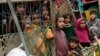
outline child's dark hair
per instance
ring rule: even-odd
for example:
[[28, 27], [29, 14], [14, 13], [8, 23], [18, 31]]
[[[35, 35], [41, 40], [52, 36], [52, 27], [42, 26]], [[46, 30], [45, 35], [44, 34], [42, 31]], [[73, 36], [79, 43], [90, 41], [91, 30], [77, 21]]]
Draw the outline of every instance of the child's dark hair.
[[36, 14], [39, 15], [39, 13], [37, 12], [33, 12], [32, 15]]
[[78, 45], [79, 41], [79, 40], [75, 38], [74, 39], [70, 39], [69, 43], [74, 42], [72, 43], [77, 43]]
[[22, 4], [20, 4], [16, 6], [18, 7], [16, 8], [24, 8], [26, 7]]
[[47, 7], [46, 8], [48, 11], [48, 7], [45, 5], [43, 5], [42, 8], [43, 11], [43, 7]]
[[90, 16], [92, 14], [96, 14], [96, 10], [91, 10], [90, 12]]
[[69, 16], [71, 19], [71, 14], [67, 13], [63, 15], [64, 19], [65, 19]]

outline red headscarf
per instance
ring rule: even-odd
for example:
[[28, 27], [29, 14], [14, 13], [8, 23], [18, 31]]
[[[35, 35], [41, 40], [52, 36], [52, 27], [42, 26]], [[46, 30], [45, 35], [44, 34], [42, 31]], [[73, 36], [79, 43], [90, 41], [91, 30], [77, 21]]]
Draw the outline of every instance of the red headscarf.
[[80, 26], [82, 20], [84, 20], [84, 18], [79, 18], [76, 22], [76, 33], [78, 38], [80, 42], [90, 42], [89, 37], [89, 31], [87, 26], [86, 25], [85, 29], [82, 29]]

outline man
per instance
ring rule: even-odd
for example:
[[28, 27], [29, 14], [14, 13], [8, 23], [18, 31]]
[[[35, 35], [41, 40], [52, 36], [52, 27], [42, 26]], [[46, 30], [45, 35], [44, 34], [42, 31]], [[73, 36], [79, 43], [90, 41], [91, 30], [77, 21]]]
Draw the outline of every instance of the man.
[[90, 13], [90, 19], [87, 23], [90, 33], [90, 37], [92, 37], [91, 40], [92, 42], [95, 38], [96, 42], [100, 36], [100, 19], [96, 18], [96, 11], [94, 10], [93, 9]]

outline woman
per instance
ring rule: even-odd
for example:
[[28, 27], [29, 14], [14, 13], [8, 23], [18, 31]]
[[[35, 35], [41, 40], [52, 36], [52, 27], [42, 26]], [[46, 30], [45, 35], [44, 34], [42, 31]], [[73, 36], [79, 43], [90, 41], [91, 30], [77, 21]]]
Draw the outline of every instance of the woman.
[[89, 47], [91, 42], [90, 43], [89, 37], [89, 33], [88, 28], [87, 28], [85, 19], [81, 18], [79, 18], [76, 22], [76, 31], [77, 37], [79, 40], [80, 44], [84, 47]]
[[56, 52], [57, 56], [67, 56], [68, 54], [68, 44], [67, 40], [65, 36], [65, 33], [61, 30], [64, 26], [64, 18], [62, 17], [57, 17], [56, 20], [56, 29], [55, 34], [56, 44], [56, 48], [57, 54]]

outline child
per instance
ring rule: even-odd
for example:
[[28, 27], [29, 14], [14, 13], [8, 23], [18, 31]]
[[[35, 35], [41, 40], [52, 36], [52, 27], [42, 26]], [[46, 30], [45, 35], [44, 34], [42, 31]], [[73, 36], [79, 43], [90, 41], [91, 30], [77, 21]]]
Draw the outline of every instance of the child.
[[[18, 19], [18, 21], [22, 31], [24, 31], [25, 25], [23, 22], [23, 21], [25, 18], [23, 17], [26, 17], [26, 12], [25, 14], [26, 10], [24, 9], [26, 9], [24, 5], [21, 4], [17, 6], [16, 11], [16, 15]], [[9, 19], [9, 31], [8, 29], [9, 33], [14, 33], [18, 32], [18, 30], [15, 23], [14, 22], [13, 18], [10, 14]]]
[[81, 18], [79, 18], [76, 22], [76, 31], [77, 37], [79, 40], [80, 44], [84, 47], [89, 47], [91, 42], [90, 43], [89, 37], [89, 33], [88, 28], [87, 28], [85, 19]]
[[90, 33], [91, 41], [93, 42], [95, 39], [98, 43], [100, 41], [98, 40], [100, 37], [100, 18], [99, 20], [96, 16], [96, 11], [95, 10], [91, 10], [90, 15], [90, 19], [87, 23]]
[[29, 16], [27, 16], [24, 21], [25, 25], [25, 29], [26, 27], [27, 29], [26, 28], [25, 31], [30, 32], [32, 31], [32, 27], [30, 27], [30, 21]]
[[[28, 21], [26, 21], [26, 31], [28, 35], [28, 38], [27, 39], [28, 39], [28, 42], [30, 43], [30, 45], [28, 44], [30, 49], [31, 48], [32, 51], [31, 52], [36, 54], [34, 54], [35, 56], [39, 56], [40, 53], [41, 53], [41, 55], [44, 55], [46, 50], [46, 46], [42, 38], [42, 32], [41, 32], [41, 27], [40, 27], [40, 19], [39, 19], [39, 16], [38, 13], [33, 13], [32, 18], [33, 19], [33, 24], [30, 26], [30, 24], [29, 24], [29, 18], [26, 19]], [[36, 43], [35, 43], [35, 48], [33, 43], [34, 43], [34, 40]], [[40, 52], [37, 49], [39, 49], [40, 50]], [[41, 47], [40, 49], [38, 48]], [[35, 51], [36, 49], [37, 51]], [[37, 37], [37, 40], [36, 40]], [[43, 44], [41, 45], [41, 44]], [[36, 40], [36, 41], [35, 40]]]
[[47, 7], [47, 6], [44, 5], [42, 8], [42, 16], [45, 17], [43, 16], [48, 16], [49, 15], [49, 11]]
[[56, 44], [56, 48], [57, 54], [56, 52], [57, 56], [67, 56], [68, 54], [68, 45], [66, 44], [68, 44], [67, 40], [65, 36], [65, 33], [61, 30], [64, 26], [64, 18], [62, 17], [57, 17], [56, 20], [56, 29], [55, 34]]
[[47, 26], [51, 27], [51, 18], [49, 16], [45, 16], [43, 19], [43, 20], [44, 27], [48, 27]]
[[75, 29], [73, 28], [75, 28], [71, 21], [72, 21], [71, 15], [70, 14], [66, 14], [62, 17], [64, 17], [65, 24], [65, 28], [64, 26], [63, 30], [65, 33], [69, 42], [70, 39], [74, 39], [76, 36]]
[[69, 41], [69, 45], [70, 51], [69, 52], [69, 56], [74, 56], [72, 55], [77, 56], [83, 56], [81, 50], [81, 49], [78, 44], [80, 42], [76, 39], [72, 39]]
[[[54, 38], [53, 33], [51, 26], [51, 20], [49, 16], [45, 16], [43, 19], [43, 27], [44, 25], [43, 29], [42, 29], [45, 34], [47, 31], [46, 37], [48, 34], [49, 38], [47, 36], [45, 42], [47, 47], [49, 51], [47, 54], [47, 56], [52, 56], [51, 52], [53, 52], [51, 50], [53, 46], [53, 42]], [[51, 36], [51, 37], [50, 38], [50, 36]]]
[[[29, 23], [26, 25], [26, 31], [29, 34], [28, 37], [30, 37], [29, 40], [31, 40], [33, 42], [30, 45], [32, 44], [33, 45], [33, 43], [34, 41], [36, 41], [35, 47], [32, 46], [32, 50], [34, 54], [34, 52], [36, 53], [35, 55], [39, 56], [39, 53], [41, 53], [43, 55], [47, 54], [45, 53], [46, 52], [46, 49], [47, 47], [46, 47], [46, 43], [45, 43], [44, 38], [46, 37], [46, 39], [51, 38], [53, 37], [53, 34], [52, 31], [49, 28], [48, 31], [45, 33], [45, 35], [43, 34], [43, 32], [42, 32], [42, 28], [40, 27], [40, 19], [39, 19], [39, 15], [37, 13], [35, 13], [32, 15], [33, 23], [32, 26], [28, 25]], [[37, 50], [37, 51], [34, 50], [39, 49], [40, 50], [40, 52]], [[27, 28], [27, 25], [28, 25], [28, 28]], [[35, 40], [37, 38], [37, 41]], [[28, 19], [26, 19], [28, 21]], [[32, 28], [30, 29], [30, 28]], [[26, 22], [27, 23], [27, 22]], [[45, 31], [44, 31], [45, 32]], [[36, 53], [37, 52], [37, 53]]]

